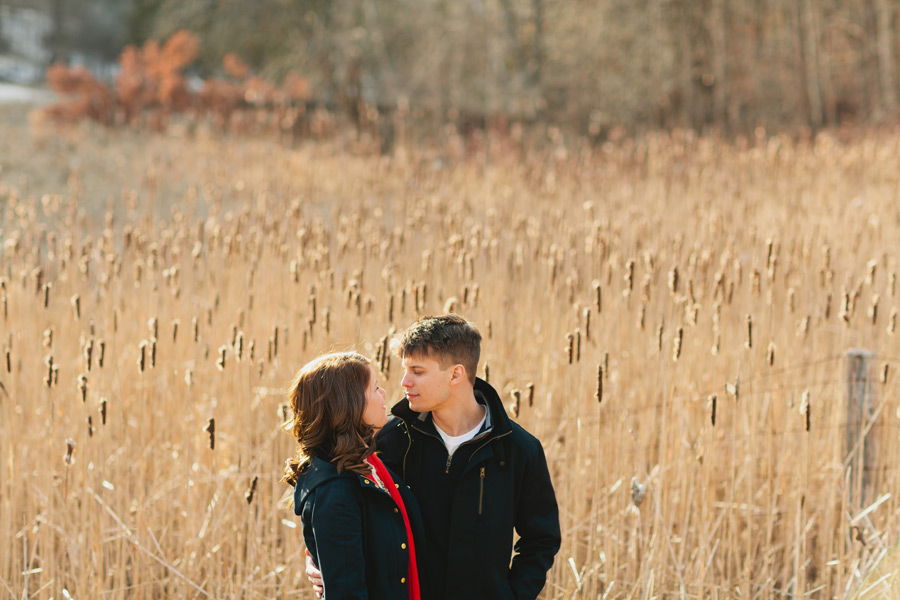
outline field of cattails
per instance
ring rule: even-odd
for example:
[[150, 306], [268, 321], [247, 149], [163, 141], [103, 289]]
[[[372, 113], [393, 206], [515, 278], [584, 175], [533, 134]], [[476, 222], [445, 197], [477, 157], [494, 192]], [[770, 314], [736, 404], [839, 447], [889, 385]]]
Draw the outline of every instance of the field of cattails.
[[370, 156], [342, 139], [287, 149], [270, 140], [181, 132], [139, 134], [81, 125], [67, 131], [30, 130], [16, 117], [0, 123], [0, 527], [0, 598], [309, 598], [298, 518], [279, 504], [288, 488], [278, 480], [295, 443], [283, 430], [286, 388], [296, 369], [319, 352], [354, 348], [373, 358], [384, 372], [389, 397], [401, 398], [399, 361], [384, 351], [389, 337], [420, 315], [455, 310], [476, 323], [485, 337], [480, 371], [508, 401], [510, 413], [544, 442], [561, 508], [564, 542], [543, 594], [544, 599], [846, 597], [900, 535], [900, 404], [897, 393], [900, 241], [900, 137], [884, 133], [842, 140], [827, 133], [806, 141], [764, 135], [728, 142], [676, 132], [588, 148], [551, 130], [540, 151], [524, 151], [513, 136], [467, 140], [450, 137], [432, 148], [400, 148], [391, 159]]

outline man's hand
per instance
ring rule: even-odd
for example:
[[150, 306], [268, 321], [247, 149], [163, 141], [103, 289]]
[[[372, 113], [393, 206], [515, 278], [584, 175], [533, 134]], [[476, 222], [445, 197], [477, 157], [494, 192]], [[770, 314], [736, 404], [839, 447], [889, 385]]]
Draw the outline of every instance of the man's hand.
[[321, 599], [324, 592], [324, 583], [322, 577], [321, 571], [316, 567], [308, 550], [305, 551], [306, 559], [306, 573], [315, 593], [317, 598]]

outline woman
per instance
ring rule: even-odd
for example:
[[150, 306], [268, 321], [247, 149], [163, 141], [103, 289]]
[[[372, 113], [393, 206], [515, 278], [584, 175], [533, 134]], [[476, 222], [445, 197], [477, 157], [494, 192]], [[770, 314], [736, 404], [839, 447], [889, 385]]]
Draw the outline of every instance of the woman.
[[421, 596], [415, 551], [415, 539], [421, 539], [422, 525], [416, 501], [406, 486], [387, 470], [375, 454], [375, 434], [387, 421], [384, 389], [378, 386], [377, 375], [368, 359], [355, 352], [324, 355], [305, 365], [299, 372], [289, 394], [293, 417], [287, 424], [299, 443], [297, 457], [288, 460], [284, 480], [294, 487], [294, 510], [302, 519], [304, 540], [313, 560], [322, 573], [326, 600], [357, 599], [419, 600]]

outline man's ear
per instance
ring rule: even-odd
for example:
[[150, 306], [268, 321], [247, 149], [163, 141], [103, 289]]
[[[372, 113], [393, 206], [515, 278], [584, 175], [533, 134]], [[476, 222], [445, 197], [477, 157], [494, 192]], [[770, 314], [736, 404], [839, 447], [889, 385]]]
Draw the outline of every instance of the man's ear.
[[451, 374], [450, 384], [455, 385], [463, 381], [467, 381], [468, 380], [465, 367], [461, 364], [457, 364], [452, 367]]

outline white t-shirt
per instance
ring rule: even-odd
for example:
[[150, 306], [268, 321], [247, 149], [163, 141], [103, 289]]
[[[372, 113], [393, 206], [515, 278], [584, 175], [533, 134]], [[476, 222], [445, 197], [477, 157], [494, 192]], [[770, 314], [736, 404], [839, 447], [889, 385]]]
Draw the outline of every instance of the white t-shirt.
[[451, 436], [443, 431], [435, 422], [434, 424], [435, 428], [441, 437], [447, 449], [449, 456], [452, 456], [457, 448], [462, 444], [474, 438], [479, 433], [485, 422], [487, 416], [487, 412], [485, 409], [485, 414], [479, 423], [473, 429], [458, 436]]

